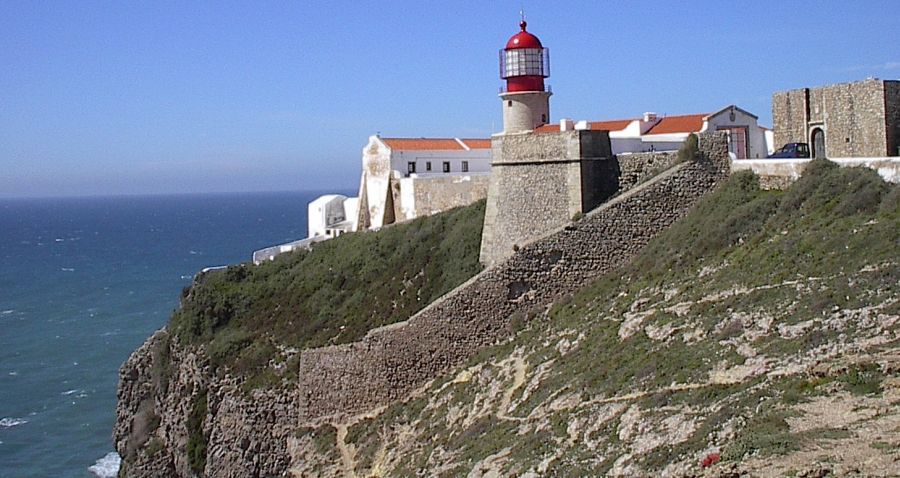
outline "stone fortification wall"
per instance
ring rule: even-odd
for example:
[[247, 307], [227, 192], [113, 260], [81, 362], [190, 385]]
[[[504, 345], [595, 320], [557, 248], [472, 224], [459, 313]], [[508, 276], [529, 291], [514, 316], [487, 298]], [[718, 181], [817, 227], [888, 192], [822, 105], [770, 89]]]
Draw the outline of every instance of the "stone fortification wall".
[[678, 154], [674, 151], [667, 151], [665, 152], [627, 153], [617, 155], [619, 174], [618, 184], [620, 192], [626, 191], [658, 174], [664, 170], [673, 166], [677, 160]]
[[863, 81], [831, 85], [825, 87], [778, 92], [772, 96], [775, 144], [776, 148], [790, 142], [810, 142], [810, 131], [819, 126], [825, 133], [826, 155], [830, 158], [865, 157], [883, 157], [897, 154], [894, 137], [900, 117], [899, 106], [900, 99], [894, 100], [898, 82], [869, 79]]
[[431, 215], [457, 207], [467, 205], [486, 197], [490, 178], [490, 173], [482, 174], [402, 178], [397, 180], [398, 186], [395, 191], [396, 197], [394, 201], [395, 213], [398, 220], [410, 220], [418, 217]]
[[900, 81], [885, 81], [885, 110], [887, 126], [887, 156], [900, 156]]
[[807, 119], [806, 114], [808, 89], [799, 89], [782, 92], [776, 92], [772, 99], [772, 107], [774, 127], [774, 148], [779, 148], [787, 143], [798, 142], [807, 142]]
[[869, 157], [886, 156], [887, 150], [885, 121], [884, 84], [878, 80], [868, 80], [860, 82], [835, 85], [822, 88], [821, 104], [811, 102], [812, 112], [820, 111], [824, 116], [827, 157]]
[[335, 415], [351, 414], [370, 409], [407, 396], [413, 389], [469, 358], [480, 348], [513, 334], [512, 315], [547, 305], [561, 295], [576, 290], [598, 276], [626, 263], [645, 247], [649, 240], [681, 217], [728, 174], [727, 142], [723, 133], [700, 136], [701, 159], [678, 165], [541, 239], [524, 246], [506, 262], [486, 270], [423, 310], [405, 323], [373, 331], [361, 342], [308, 350], [301, 353], [299, 379], [300, 417], [304, 422]]
[[566, 131], [557, 133], [497, 135], [492, 139], [492, 169], [487, 201], [481, 248], [481, 262], [489, 266], [510, 256], [517, 247], [531, 241], [568, 222], [575, 214], [589, 211], [618, 191], [616, 163], [610, 152], [608, 133], [604, 131]]

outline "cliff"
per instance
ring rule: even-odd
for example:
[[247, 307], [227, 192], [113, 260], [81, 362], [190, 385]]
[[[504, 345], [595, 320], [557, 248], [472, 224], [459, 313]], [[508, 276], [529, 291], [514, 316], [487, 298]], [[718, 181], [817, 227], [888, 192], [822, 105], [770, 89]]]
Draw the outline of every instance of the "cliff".
[[[156, 333], [122, 366], [115, 438], [125, 476], [398, 476], [616, 475], [713, 476], [849, 473], [896, 475], [900, 440], [898, 328], [900, 324], [900, 248], [900, 187], [885, 184], [872, 172], [817, 163], [787, 192], [761, 190], [751, 173], [736, 174], [712, 194], [705, 194], [723, 178], [715, 164], [680, 164], [541, 241], [524, 247], [505, 269], [482, 271], [451, 294], [433, 301], [477, 271], [476, 267], [452, 274], [453, 259], [477, 253], [477, 248], [443, 256], [437, 251], [456, 246], [438, 240], [430, 251], [446, 260], [421, 278], [440, 287], [418, 282], [415, 264], [387, 304], [403, 312], [379, 317], [338, 313], [299, 333], [305, 314], [278, 315], [292, 288], [318, 262], [324, 272], [337, 269], [316, 251], [268, 266], [203, 278], [186, 295], [168, 330]], [[407, 250], [383, 248], [383, 272], [412, 261]], [[422, 222], [406, 231], [399, 226], [363, 236], [415, 234]], [[348, 261], [346, 276], [368, 271], [365, 263]], [[364, 331], [411, 316], [411, 320], [368, 333]]]

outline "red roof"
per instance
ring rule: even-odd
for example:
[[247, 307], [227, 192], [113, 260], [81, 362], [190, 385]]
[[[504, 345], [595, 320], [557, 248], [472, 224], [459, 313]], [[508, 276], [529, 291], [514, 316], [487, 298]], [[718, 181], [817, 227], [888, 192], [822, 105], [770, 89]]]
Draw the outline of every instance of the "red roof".
[[[380, 138], [384, 143], [393, 150], [464, 150], [463, 146], [455, 139], [451, 138]], [[461, 139], [471, 149], [490, 149], [490, 139]]]
[[645, 133], [646, 135], [661, 134], [690, 133], [699, 132], [703, 126], [704, 118], [709, 114], [695, 114], [691, 115], [671, 116], [662, 118], [658, 123]]
[[491, 139], [460, 139], [471, 149], [491, 149]]
[[[601, 121], [590, 121], [590, 129], [594, 131], [619, 131], [624, 129], [634, 120], [630, 119], [625, 119], [623, 120]], [[560, 132], [560, 126], [557, 122], [553, 124], [545, 124], [534, 129], [534, 133], [545, 133]]]
[[625, 129], [634, 120], [630, 119], [626, 119], [624, 120], [600, 121], [591, 121], [590, 124], [591, 130], [618, 131]]
[[510, 38], [507, 43], [506, 49], [513, 49], [534, 48], [541, 49], [542, 45], [539, 39], [534, 35], [526, 31], [526, 27], [527, 23], [523, 20], [520, 24], [521, 31]]

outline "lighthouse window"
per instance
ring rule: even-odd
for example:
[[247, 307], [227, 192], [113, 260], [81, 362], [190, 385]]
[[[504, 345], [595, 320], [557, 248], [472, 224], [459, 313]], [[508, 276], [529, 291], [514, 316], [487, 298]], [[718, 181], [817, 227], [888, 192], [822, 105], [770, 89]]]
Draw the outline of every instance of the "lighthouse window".
[[432, 171], [432, 163], [429, 161], [427, 161], [426, 164], [426, 171]]
[[408, 174], [412, 174], [416, 172], [416, 163], [414, 162], [408, 162]]
[[448, 173], [450, 172], [450, 162], [446, 161], [444, 162], [443, 163], [443, 172]]
[[507, 106], [510, 107], [512, 107], [512, 103], [514, 103], [510, 100], [508, 100]]
[[469, 165], [468, 161], [462, 161], [461, 164], [461, 171], [464, 172], [468, 172], [469, 170]]

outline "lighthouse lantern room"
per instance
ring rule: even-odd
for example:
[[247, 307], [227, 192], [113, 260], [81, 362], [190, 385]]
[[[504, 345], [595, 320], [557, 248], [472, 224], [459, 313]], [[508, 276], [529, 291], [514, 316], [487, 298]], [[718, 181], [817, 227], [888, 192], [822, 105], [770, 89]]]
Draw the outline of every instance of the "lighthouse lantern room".
[[500, 94], [503, 104], [504, 133], [517, 133], [530, 131], [549, 121], [549, 98], [552, 93], [545, 87], [544, 79], [549, 77], [549, 50], [545, 48], [537, 37], [526, 30], [527, 24], [523, 18], [520, 24], [521, 31], [512, 36], [508, 41], [505, 48], [500, 51], [500, 77], [507, 82]]

